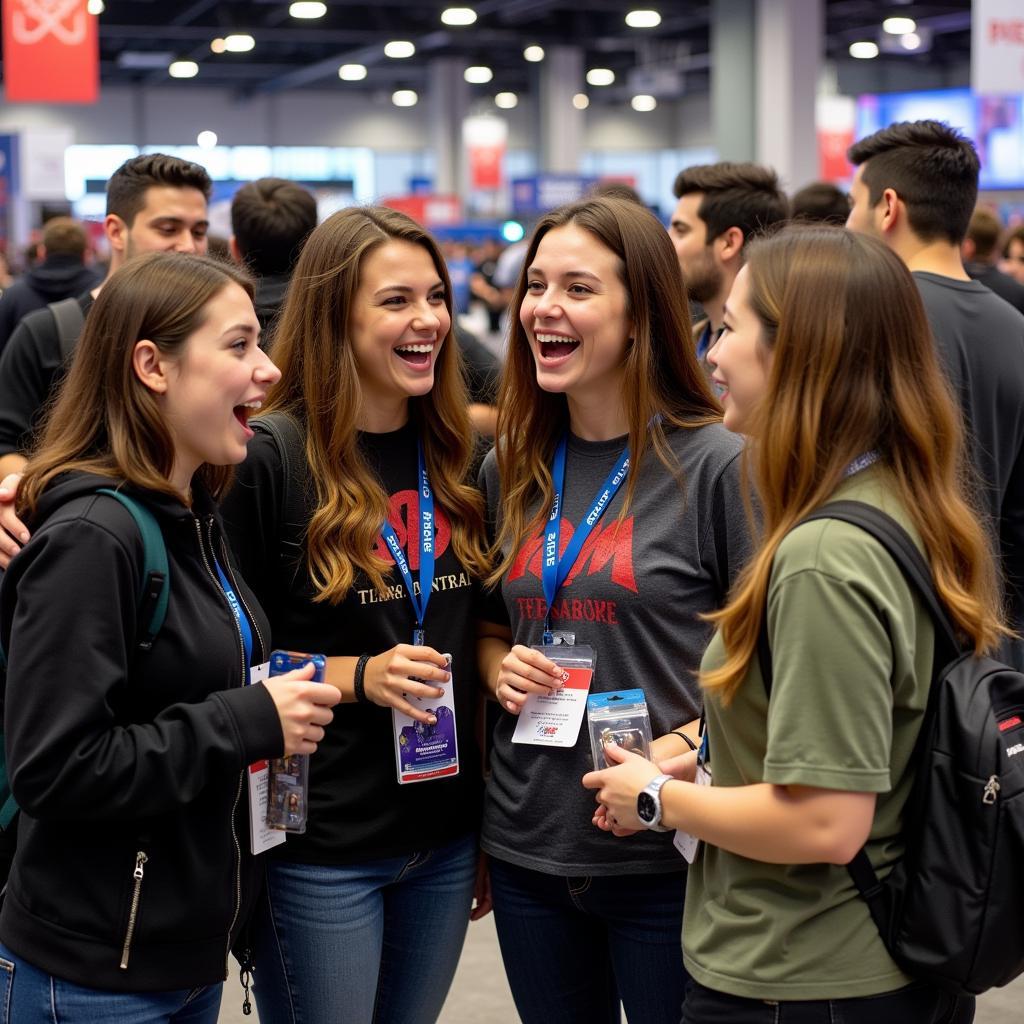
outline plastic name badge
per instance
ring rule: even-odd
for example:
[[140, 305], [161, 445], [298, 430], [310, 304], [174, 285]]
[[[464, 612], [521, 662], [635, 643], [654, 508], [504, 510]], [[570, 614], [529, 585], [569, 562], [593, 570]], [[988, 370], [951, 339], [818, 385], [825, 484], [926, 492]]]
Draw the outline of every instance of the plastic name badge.
[[[446, 684], [437, 684], [445, 692], [438, 698], [416, 697], [405, 693], [406, 700], [417, 709], [432, 713], [437, 720], [434, 725], [421, 722], [408, 716], [397, 709], [392, 708], [397, 777], [400, 785], [456, 776], [459, 772], [459, 767], [454, 694], [454, 676]], [[451, 672], [451, 654], [445, 654], [447, 671]]]
[[649, 714], [643, 689], [635, 689], [594, 694], [589, 697], [587, 703], [587, 714], [592, 753], [595, 770], [601, 770], [611, 766], [604, 755], [604, 747], [614, 742], [623, 749], [649, 758], [652, 738]]
[[576, 746], [595, 669], [596, 654], [593, 648], [585, 645], [539, 645], [532, 647], [563, 669], [562, 688], [546, 694], [533, 693], [529, 695], [519, 715], [512, 738], [514, 743], [570, 748]]

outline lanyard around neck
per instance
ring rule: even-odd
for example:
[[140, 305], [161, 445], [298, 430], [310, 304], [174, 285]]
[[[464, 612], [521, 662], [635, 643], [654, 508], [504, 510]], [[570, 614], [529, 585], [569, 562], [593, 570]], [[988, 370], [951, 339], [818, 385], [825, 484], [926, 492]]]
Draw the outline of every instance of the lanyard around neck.
[[[417, 597], [408, 561], [393, 527], [386, 519], [381, 527], [380, 533], [391, 553], [402, 577], [414, 612], [416, 625], [413, 641], [415, 645], [424, 645], [424, 624], [434, 578], [435, 554], [435, 536], [434, 503], [425, 464], [422, 443], [418, 441], [418, 489], [419, 525], [418, 535], [419, 549], [419, 581], [420, 591]], [[408, 548], [412, 549], [413, 537], [410, 530]]]
[[564, 487], [568, 437], [564, 435], [557, 446], [552, 467], [552, 478], [554, 497], [544, 541], [542, 571], [542, 583], [546, 606], [544, 629], [544, 643], [551, 643], [551, 610], [558, 591], [571, 571], [594, 527], [622, 485], [629, 471], [630, 457], [628, 446], [601, 486], [584, 519], [580, 522], [564, 552], [560, 552], [560, 529]]

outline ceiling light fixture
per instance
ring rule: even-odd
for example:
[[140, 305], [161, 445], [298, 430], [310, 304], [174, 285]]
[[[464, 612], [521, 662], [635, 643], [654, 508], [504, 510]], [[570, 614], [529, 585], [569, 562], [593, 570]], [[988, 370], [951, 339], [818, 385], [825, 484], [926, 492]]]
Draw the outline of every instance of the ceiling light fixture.
[[199, 71], [199, 66], [196, 62], [189, 60], [176, 60], [171, 63], [168, 68], [168, 72], [171, 77], [181, 79], [186, 79], [196, 77]]
[[657, 103], [655, 96], [644, 94], [638, 94], [632, 98], [631, 103], [632, 108], [638, 112], [649, 112], [655, 110]]
[[632, 28], [652, 28], [658, 26], [662, 21], [659, 11], [649, 10], [634, 10], [627, 13], [625, 17], [625, 21], [628, 26]]
[[243, 33], [227, 35], [223, 41], [226, 52], [239, 53], [249, 52], [254, 49], [255, 41], [251, 35]]
[[518, 97], [516, 93], [512, 92], [501, 92], [495, 95], [494, 100], [496, 106], [502, 109], [514, 109], [518, 104]]
[[415, 54], [415, 45], [410, 41], [397, 40], [388, 42], [384, 48], [384, 52], [387, 57], [395, 59], [403, 59], [411, 57]]
[[462, 7], [452, 7], [443, 11], [441, 15], [441, 19], [444, 24], [451, 26], [466, 26], [475, 23], [477, 19], [477, 15], [475, 11], [470, 8]]
[[218, 145], [218, 137], [216, 133], [210, 130], [204, 130], [199, 133], [196, 140], [197, 144], [201, 149], [208, 150], [212, 149]]
[[872, 59], [877, 57], [879, 52], [878, 45], [872, 41], [860, 41], [852, 43], [849, 47], [849, 51], [850, 56], [856, 59]]
[[903, 34], [900, 38], [900, 43], [903, 48], [909, 51], [917, 51], [922, 45], [922, 40], [920, 35], [915, 32]]
[[359, 64], [343, 64], [339, 69], [338, 74], [340, 79], [346, 81], [359, 81], [364, 80], [367, 76], [367, 69], [365, 65]]
[[614, 83], [615, 79], [615, 74], [611, 69], [603, 68], [592, 68], [586, 74], [586, 80], [589, 85], [599, 87], [608, 86]]
[[583, 93], [578, 93], [573, 96], [572, 103], [575, 109], [583, 111], [588, 107], [590, 102], [588, 96]]
[[545, 56], [545, 51], [540, 45], [530, 45], [525, 48], [523, 52], [524, 59], [534, 63], [543, 61]]
[[223, 54], [226, 50], [225, 39], [217, 37], [210, 44], [211, 51], [216, 54]]
[[289, 13], [294, 19], [313, 20], [318, 19], [324, 16], [327, 10], [326, 4], [317, 0], [297, 0], [290, 5]]
[[105, 9], [105, 5], [104, 0], [88, 0], [87, 5], [87, 13], [91, 15], [98, 16], [104, 13]]
[[484, 84], [493, 80], [493, 72], [491, 68], [484, 66], [470, 66], [465, 69], [464, 74], [465, 81], [472, 84]]
[[908, 17], [889, 17], [884, 20], [882, 26], [884, 31], [889, 34], [899, 36], [915, 32], [917, 27], [915, 20]]
[[392, 101], [395, 106], [402, 107], [411, 107], [416, 105], [418, 101], [418, 96], [416, 92], [412, 90], [397, 90], [392, 95]]

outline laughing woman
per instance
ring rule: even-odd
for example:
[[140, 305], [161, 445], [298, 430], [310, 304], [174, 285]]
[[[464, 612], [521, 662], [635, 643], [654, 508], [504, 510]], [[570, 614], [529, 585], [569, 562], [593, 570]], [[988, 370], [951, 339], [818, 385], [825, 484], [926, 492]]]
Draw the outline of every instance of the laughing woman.
[[[240, 799], [246, 766], [262, 758], [313, 752], [340, 694], [309, 681], [309, 670], [247, 687], [249, 667], [267, 659], [267, 619], [231, 563], [213, 502], [253, 434], [244, 421], [280, 374], [257, 344], [258, 329], [248, 279], [205, 258], [163, 253], [140, 257], [110, 278], [91, 311], [74, 363], [20, 487], [19, 506], [35, 534], [6, 573], [0, 593], [0, 636], [8, 658], [4, 699], [4, 737], [13, 795], [21, 806], [17, 849], [0, 916], [0, 1021], [21, 1024], [120, 1022], [127, 1024], [216, 1024], [229, 952], [258, 892], [259, 869], [248, 852], [246, 802]], [[139, 595], [147, 581], [141, 528], [114, 492], [148, 508], [160, 528], [168, 560], [166, 616], [155, 636], [147, 636]]]
[[[309, 829], [271, 853], [267, 901], [256, 934], [256, 997], [262, 1018], [277, 1023], [428, 1024], [438, 1017], [462, 948], [474, 888], [481, 777], [474, 733], [476, 710], [476, 582], [486, 569], [481, 495], [465, 482], [472, 454], [459, 352], [452, 335], [451, 292], [443, 260], [432, 238], [396, 210], [349, 208], [330, 217], [311, 234], [296, 267], [273, 347], [283, 378], [270, 392], [266, 418], [279, 435], [259, 434], [223, 508], [241, 564], [267, 605], [276, 644], [327, 655], [327, 678], [342, 691], [344, 701], [311, 768]], [[437, 699], [447, 689], [453, 693], [459, 772], [445, 768], [414, 783], [398, 776], [396, 745], [430, 733], [445, 715], [409, 705], [408, 695]], [[392, 709], [418, 720], [401, 732], [393, 726]]]

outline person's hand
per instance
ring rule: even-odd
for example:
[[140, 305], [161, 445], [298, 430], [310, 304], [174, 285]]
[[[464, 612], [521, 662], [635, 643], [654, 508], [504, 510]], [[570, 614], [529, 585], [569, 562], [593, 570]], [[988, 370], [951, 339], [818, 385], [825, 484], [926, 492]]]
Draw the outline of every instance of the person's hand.
[[[697, 759], [697, 751], [686, 752], [657, 762], [657, 766], [661, 774], [665, 774], [682, 781], [694, 782]], [[636, 834], [640, 829], [627, 828], [612, 824], [607, 807], [603, 804], [599, 804], [592, 819], [592, 823], [601, 830], [609, 832], [618, 837], [623, 837]]]
[[638, 754], [627, 751], [615, 744], [608, 744], [603, 747], [606, 760], [615, 763], [613, 767], [587, 773], [582, 780], [583, 787], [597, 791], [596, 800], [605, 810], [605, 816], [612, 829], [638, 830], [646, 827], [636, 814], [637, 796], [652, 780], [662, 773], [660, 767]]
[[477, 921], [489, 914], [493, 908], [492, 894], [489, 869], [489, 856], [481, 850], [478, 854], [477, 867], [473, 895], [473, 903], [470, 914], [470, 921]]
[[274, 701], [280, 721], [284, 740], [283, 756], [314, 753], [318, 743], [324, 738], [324, 729], [333, 719], [332, 707], [341, 701], [341, 692], [331, 684], [312, 682], [315, 667], [310, 663], [288, 673], [272, 677], [263, 682]]
[[391, 707], [416, 720], [429, 725], [436, 724], [436, 716], [426, 711], [417, 709], [406, 699], [407, 695], [436, 699], [444, 696], [444, 689], [428, 683], [448, 683], [452, 675], [445, 669], [448, 663], [444, 655], [429, 647], [400, 644], [366, 662], [364, 676], [364, 691], [368, 699], [378, 705]]
[[537, 651], [523, 645], [514, 645], [502, 661], [495, 685], [495, 697], [503, 708], [514, 715], [519, 715], [528, 696], [533, 693], [551, 694], [563, 686], [563, 669]]
[[0, 483], [0, 569], [6, 569], [14, 556], [28, 540], [30, 535], [25, 525], [15, 514], [15, 501], [22, 474], [13, 473], [6, 476]]

